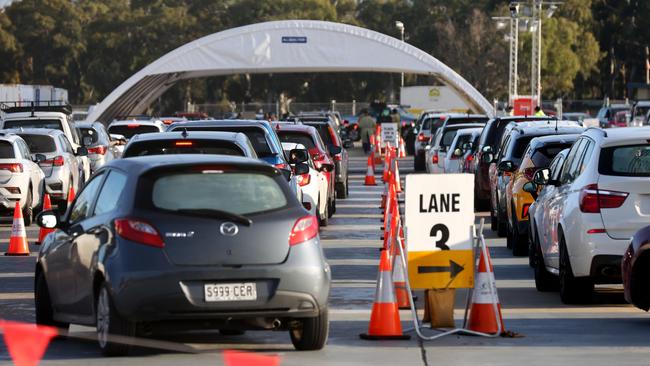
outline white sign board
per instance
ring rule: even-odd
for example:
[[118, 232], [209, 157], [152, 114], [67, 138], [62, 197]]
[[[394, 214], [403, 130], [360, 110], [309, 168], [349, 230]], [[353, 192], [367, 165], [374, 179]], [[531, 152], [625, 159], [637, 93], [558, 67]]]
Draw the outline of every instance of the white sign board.
[[420, 110], [434, 109], [444, 111], [467, 111], [471, 107], [458, 94], [455, 90], [447, 86], [410, 86], [401, 88], [400, 97], [400, 105], [409, 105], [411, 109]]
[[381, 123], [381, 147], [384, 148], [387, 142], [390, 142], [391, 146], [394, 147], [398, 146], [399, 141], [398, 138], [398, 127], [397, 123]]

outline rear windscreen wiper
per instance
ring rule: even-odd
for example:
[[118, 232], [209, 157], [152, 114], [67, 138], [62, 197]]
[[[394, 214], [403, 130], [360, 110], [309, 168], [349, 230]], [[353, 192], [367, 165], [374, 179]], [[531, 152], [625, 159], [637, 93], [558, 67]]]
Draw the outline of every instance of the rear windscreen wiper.
[[221, 210], [213, 209], [180, 209], [173, 211], [183, 214], [193, 215], [208, 216], [213, 218], [226, 219], [242, 224], [246, 226], [250, 226], [253, 222], [251, 219], [245, 216]]

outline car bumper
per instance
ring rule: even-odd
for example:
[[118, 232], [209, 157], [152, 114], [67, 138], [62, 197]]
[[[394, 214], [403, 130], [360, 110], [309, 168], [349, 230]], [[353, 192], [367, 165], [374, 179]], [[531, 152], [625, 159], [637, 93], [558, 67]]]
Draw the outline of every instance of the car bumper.
[[[21, 176], [15, 175], [0, 185], [0, 209], [3, 210], [10, 211], [14, 209], [16, 202], [19, 202], [21, 207], [24, 207], [26, 199], [26, 193], [28, 189], [29, 185], [29, 181], [27, 176]], [[12, 193], [7, 190], [7, 187], [12, 187], [20, 189], [20, 193]]]
[[[570, 260], [573, 273], [576, 277], [592, 277], [596, 283], [621, 283], [621, 260], [626, 249], [629, 244], [629, 240], [618, 240], [610, 238], [606, 233], [598, 234], [585, 234], [580, 241], [573, 241], [573, 244], [579, 245], [579, 248], [574, 246], [569, 248]], [[568, 247], [572, 244], [567, 242]]]
[[[233, 267], [217, 266], [204, 267], [176, 266], [170, 264], [158, 249], [157, 259], [151, 260], [145, 269], [134, 260], [120, 261], [120, 265], [110, 266], [108, 279], [116, 308], [121, 315], [133, 321], [208, 320], [239, 320], [267, 318], [289, 319], [315, 316], [327, 306], [331, 277], [329, 266], [325, 263], [318, 239], [312, 240], [292, 247], [286, 261], [282, 264]], [[216, 283], [238, 283], [240, 282], [255, 282], [257, 289], [257, 299], [249, 301], [208, 302], [204, 301], [204, 285]], [[145, 246], [124, 242], [121, 248], [136, 246]], [[141, 251], [154, 248], [130, 248], [126, 251]], [[138, 253], [124, 253], [130, 256]]]

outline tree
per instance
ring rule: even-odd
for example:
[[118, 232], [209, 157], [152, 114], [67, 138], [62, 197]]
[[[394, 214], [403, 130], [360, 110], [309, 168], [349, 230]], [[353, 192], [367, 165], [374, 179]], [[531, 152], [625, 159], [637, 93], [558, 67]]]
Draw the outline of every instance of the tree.
[[18, 61], [20, 54], [20, 47], [18, 42], [12, 32], [12, 25], [10, 20], [5, 13], [0, 12], [0, 59], [4, 61], [0, 65], [0, 82], [5, 83], [18, 83], [20, 80], [20, 76], [18, 70]]

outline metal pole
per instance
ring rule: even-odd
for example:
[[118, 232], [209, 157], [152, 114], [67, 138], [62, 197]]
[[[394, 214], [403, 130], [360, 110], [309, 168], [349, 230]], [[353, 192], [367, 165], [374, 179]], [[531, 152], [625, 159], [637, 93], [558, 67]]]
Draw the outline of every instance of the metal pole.
[[[401, 41], [404, 42], [404, 35], [405, 31], [404, 27], [402, 27], [400, 28], [401, 36]], [[403, 71], [401, 74], [401, 84], [400, 84], [403, 89], [404, 86], [404, 81], [405, 75]], [[401, 89], [400, 91], [400, 100], [401, 98]]]
[[513, 16], [510, 20], [510, 44], [509, 67], [509, 104], [512, 105], [514, 99], [518, 94], [517, 86], [518, 84], [518, 30], [519, 22], [518, 18]]
[[531, 70], [531, 91], [533, 99], [540, 107], [542, 102], [541, 97], [541, 60], [542, 28], [542, 0], [535, 0], [532, 10], [532, 22], [535, 27], [535, 33], [532, 38]]

